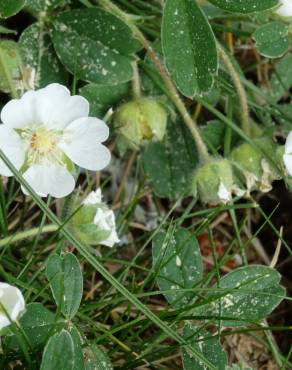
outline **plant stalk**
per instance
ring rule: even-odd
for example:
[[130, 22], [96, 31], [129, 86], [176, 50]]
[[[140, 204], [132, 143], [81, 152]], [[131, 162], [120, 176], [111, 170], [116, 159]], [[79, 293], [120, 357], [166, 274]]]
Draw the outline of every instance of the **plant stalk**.
[[237, 92], [239, 99], [241, 114], [241, 119], [242, 129], [249, 137], [251, 133], [251, 126], [250, 121], [248, 104], [247, 99], [246, 92], [243, 86], [233, 65], [228, 55], [225, 51], [221, 45], [217, 44], [220, 56], [229, 73]]
[[[0, 240], [0, 247], [4, 247], [8, 244], [13, 243], [38, 235], [39, 231], [39, 227], [38, 227], [25, 231], [21, 232], [15, 235], [6, 237], [4, 239]], [[50, 233], [54, 232], [58, 230], [58, 226], [53, 224], [51, 224], [43, 227], [41, 231], [42, 235], [44, 233]]]

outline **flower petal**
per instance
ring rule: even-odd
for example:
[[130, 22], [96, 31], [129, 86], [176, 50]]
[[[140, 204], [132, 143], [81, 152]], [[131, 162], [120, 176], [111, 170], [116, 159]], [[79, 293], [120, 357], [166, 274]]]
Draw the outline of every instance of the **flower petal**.
[[292, 17], [292, 4], [291, 0], [281, 0], [280, 3], [281, 4], [283, 4], [277, 9], [276, 13], [281, 16], [286, 17]]
[[[75, 186], [75, 182], [74, 178], [70, 172], [66, 168], [56, 165], [41, 165], [37, 164], [32, 166], [25, 172], [23, 176], [24, 178], [34, 190], [38, 194], [43, 197], [50, 195], [57, 198], [61, 198], [66, 196], [73, 191]], [[28, 195], [28, 192], [22, 187], [23, 192]]]
[[21, 292], [17, 287], [4, 283], [0, 283], [1, 296], [0, 299], [1, 304], [4, 306], [9, 316], [8, 318], [5, 313], [1, 314], [0, 321], [0, 328], [10, 325], [9, 317], [14, 322], [25, 309], [25, 302], [23, 296]]
[[101, 244], [109, 247], [113, 247], [114, 245], [120, 241], [117, 234], [116, 229], [115, 220], [115, 216], [113, 211], [109, 209], [106, 209], [98, 208], [94, 219], [94, 224], [99, 228], [102, 230], [106, 231], [110, 231], [110, 232], [109, 236], [105, 239], [99, 242]]
[[64, 140], [59, 145], [68, 157], [75, 163], [80, 166], [89, 170], [97, 171], [102, 169], [108, 165], [110, 161], [110, 151], [100, 143], [107, 139], [110, 131], [104, 122], [96, 118], [89, 117], [79, 119], [71, 123], [66, 129], [64, 133]]
[[290, 131], [289, 135], [287, 137], [285, 145], [285, 154], [292, 154], [292, 131]]
[[292, 155], [284, 154], [283, 156], [283, 160], [286, 167], [287, 171], [290, 176], [292, 176]]
[[88, 116], [89, 112], [89, 103], [83, 96], [70, 96], [70, 92], [65, 86], [55, 83], [53, 83], [44, 88], [37, 91], [37, 113], [39, 118], [39, 122], [50, 128], [61, 129], [65, 127], [73, 121], [79, 118]]
[[11, 128], [23, 128], [36, 123], [36, 113], [35, 109], [36, 105], [36, 91], [28, 91], [23, 95], [21, 99], [14, 99], [8, 102], [3, 108], [1, 112], [1, 120], [3, 123]]
[[7, 103], [2, 110], [1, 115], [2, 122], [12, 128], [22, 128], [34, 125], [44, 124], [50, 128], [61, 129], [65, 127], [73, 121], [81, 117], [87, 117], [89, 113], [89, 103], [84, 97], [78, 96], [70, 96], [70, 92], [65, 86], [55, 83], [54, 83], [36, 91], [28, 91], [19, 99], [14, 99]]
[[98, 204], [102, 202], [102, 195], [101, 190], [100, 188], [95, 191], [90, 192], [83, 202], [84, 205], [94, 205]]
[[[26, 144], [22, 141], [20, 137], [15, 131], [4, 125], [0, 125], [0, 148], [16, 168], [18, 171], [24, 163], [25, 157]], [[0, 174], [7, 176], [12, 176], [11, 172], [1, 159], [0, 161]]]

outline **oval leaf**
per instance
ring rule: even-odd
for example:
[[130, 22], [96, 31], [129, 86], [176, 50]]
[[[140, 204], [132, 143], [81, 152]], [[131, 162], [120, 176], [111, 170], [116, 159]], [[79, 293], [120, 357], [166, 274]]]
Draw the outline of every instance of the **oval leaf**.
[[193, 173], [198, 164], [198, 157], [194, 143], [186, 128], [178, 121], [173, 123], [169, 122], [166, 136], [163, 142], [150, 143], [144, 150], [142, 154], [142, 161], [144, 170], [152, 185], [156, 194], [160, 197], [166, 197], [171, 199], [175, 199], [190, 193], [191, 181]]
[[21, 87], [22, 75], [22, 63], [19, 51], [19, 48], [17, 43], [11, 40], [4, 40], [0, 42], [0, 52], [1, 56], [0, 61], [0, 90], [7, 93], [11, 93], [11, 84], [13, 84], [15, 90], [20, 90], [22, 86]]
[[23, 7], [25, 3], [25, 0], [1, 0], [0, 3], [0, 18], [7, 18], [12, 16], [18, 13]]
[[173, 232], [161, 232], [154, 237], [152, 250], [153, 256], [153, 264], [158, 283], [160, 290], [164, 291], [169, 290], [169, 292], [163, 293], [168, 301], [178, 307], [187, 304], [195, 295], [195, 293], [189, 292], [180, 292], [180, 289], [186, 289], [194, 287], [202, 278], [202, 262], [199, 245], [196, 238], [185, 229], [180, 229]]
[[42, 361], [41, 365], [40, 370], [74, 370], [74, 344], [71, 336], [69, 332], [65, 330], [60, 331], [62, 332], [56, 334], [50, 338], [44, 350]]
[[206, 298], [210, 303], [199, 308], [196, 312], [205, 316], [221, 318], [222, 325], [229, 326], [233, 326], [246, 325], [247, 322], [257, 322], [268, 316], [278, 305], [285, 297], [285, 289], [279, 285], [281, 276], [277, 271], [271, 268], [264, 266], [251, 265], [238, 268], [221, 278], [218, 283], [219, 289], [223, 289], [227, 292], [218, 292], [214, 286], [214, 291], [209, 293]]
[[39, 88], [44, 87], [53, 81], [65, 84], [66, 80], [66, 72], [56, 56], [48, 31], [39, 23], [35, 23], [24, 30], [24, 31], [21, 35], [19, 43], [25, 71], [31, 84], [30, 88]]
[[249, 13], [258, 12], [270, 9], [275, 7], [279, 4], [279, 0], [209, 0], [210, 2], [211, 3], [220, 8], [231, 12], [242, 13]]
[[[212, 337], [211, 333], [203, 329], [195, 327], [187, 323], [184, 328], [183, 336], [185, 340], [189, 342], [192, 346], [206, 358], [215, 366], [217, 370], [225, 370], [227, 363], [227, 356], [219, 341], [217, 337]], [[205, 370], [206, 366], [202, 362], [197, 359], [184, 348], [182, 357], [183, 359], [183, 366], [184, 370]]]
[[101, 350], [100, 348], [95, 345], [91, 345], [90, 347], [85, 348], [84, 352], [85, 358], [85, 369], [88, 370], [113, 370], [113, 367], [106, 353]]
[[[61, 329], [64, 323], [63, 321], [56, 322], [56, 315], [50, 311], [42, 305], [38, 303], [32, 303], [27, 305], [26, 311], [20, 319], [19, 323], [27, 338], [29, 342], [31, 348], [36, 348], [45, 344], [48, 338], [49, 334], [53, 332], [54, 329]], [[6, 337], [5, 343], [8, 348], [14, 349], [18, 349], [19, 345], [18, 344], [17, 339], [15, 335]]]
[[126, 25], [118, 18], [113, 15], [98, 8], [74, 10], [61, 13], [55, 18], [53, 36], [54, 46], [61, 61], [66, 68], [80, 79], [99, 84], [111, 85], [123, 82], [129, 81], [132, 77], [131, 54], [137, 51], [138, 45], [132, 35], [130, 28]]
[[79, 90], [80, 94], [88, 100], [90, 104], [90, 115], [98, 117], [103, 117], [110, 108], [114, 105], [121, 101], [124, 96], [128, 93], [129, 89], [129, 84], [121, 84], [113, 86], [109, 86], [94, 84], [87, 84]]
[[82, 348], [82, 339], [80, 334], [76, 328], [75, 326], [74, 326], [70, 328], [70, 334], [73, 341], [74, 349], [74, 365], [73, 369], [76, 370], [85, 370], [85, 366]]
[[30, 11], [34, 13], [44, 12], [55, 8], [60, 5], [63, 5], [69, 1], [67, 0], [49, 0], [51, 1], [45, 0], [26, 0], [26, 8]]
[[218, 68], [218, 61], [215, 38], [207, 19], [194, 0], [167, 0], [164, 10], [162, 30], [162, 44], [166, 65], [171, 77], [179, 89], [184, 95], [189, 97], [206, 92], [213, 86], [213, 80]]
[[79, 308], [83, 292], [83, 277], [78, 260], [72, 253], [68, 253], [63, 256], [51, 255], [48, 260], [46, 272], [56, 304], [61, 307], [61, 311], [66, 317], [71, 318], [76, 314]]
[[289, 47], [288, 34], [288, 26], [282, 23], [278, 22], [271, 22], [259, 28], [254, 32], [253, 37], [256, 42], [256, 46], [260, 53], [264, 56], [270, 58], [276, 58], [280, 57], [287, 52]]

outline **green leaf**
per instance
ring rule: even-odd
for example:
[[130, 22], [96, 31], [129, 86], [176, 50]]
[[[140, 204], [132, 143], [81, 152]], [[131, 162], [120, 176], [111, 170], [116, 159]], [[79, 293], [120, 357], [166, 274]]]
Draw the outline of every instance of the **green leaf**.
[[26, 0], [26, 8], [33, 13], [46, 12], [49, 10], [53, 10], [55, 8], [60, 5], [63, 5], [69, 1], [67, 0]]
[[290, 89], [292, 86], [292, 53], [288, 53], [276, 64], [274, 72], [272, 73], [270, 83], [271, 89], [270, 93], [272, 98], [276, 101], [280, 100]]
[[159, 287], [162, 291], [170, 290], [170, 292], [163, 293], [167, 300], [171, 303], [175, 303], [175, 307], [180, 307], [190, 302], [195, 295], [195, 293], [189, 292], [180, 292], [179, 289], [188, 289], [194, 287], [202, 278], [202, 261], [199, 246], [196, 237], [184, 229], [179, 229], [174, 232], [161, 232], [156, 235], [153, 240], [152, 255], [153, 253], [153, 266], [156, 274]]
[[84, 352], [85, 358], [85, 369], [88, 370], [113, 370], [113, 367], [106, 353], [101, 350], [100, 348], [95, 345], [91, 345], [90, 347], [85, 348]]
[[[184, 328], [183, 336], [196, 350], [200, 352], [215, 366], [217, 370], [225, 370], [227, 363], [227, 356], [219, 341], [217, 337], [212, 337], [211, 333], [203, 329], [195, 327], [187, 323]], [[206, 366], [199, 360], [197, 359], [184, 348], [182, 356], [183, 360], [183, 366], [184, 370], [205, 370]]]
[[212, 291], [207, 295], [206, 299], [211, 301], [210, 305], [205, 305], [196, 310], [196, 314], [213, 317], [223, 317], [222, 321], [222, 325], [227, 326], [233, 326], [246, 325], [246, 322], [257, 322], [268, 316], [278, 305], [285, 298], [285, 289], [279, 285], [281, 277], [277, 271], [269, 267], [255, 265], [251, 265], [238, 268], [221, 278], [218, 285], [220, 289], [226, 289], [226, 292], [218, 292], [214, 286]]
[[83, 356], [82, 345], [82, 341], [80, 333], [78, 331], [75, 326], [74, 326], [70, 328], [70, 334], [73, 341], [74, 349], [74, 365], [73, 369], [76, 370], [85, 370], [85, 365]]
[[19, 51], [19, 48], [16, 42], [9, 40], [4, 40], [0, 42], [0, 90], [6, 93], [10, 93], [13, 92], [12, 89], [17, 90], [20, 88], [20, 83], [22, 76], [22, 63]]
[[218, 66], [218, 59], [216, 47], [216, 42], [211, 28], [204, 14], [194, 0], [167, 0], [164, 9], [162, 31], [162, 44], [166, 65], [171, 77], [179, 89], [185, 96], [192, 97], [197, 94], [201, 94], [210, 90], [213, 84], [214, 76], [217, 72]]
[[79, 90], [80, 94], [88, 100], [90, 104], [90, 115], [98, 117], [103, 117], [108, 110], [116, 104], [120, 102], [125, 96], [129, 91], [129, 84], [120, 84], [113, 86], [109, 86], [94, 84], [88, 84], [83, 87]]
[[159, 142], [151, 143], [146, 147], [142, 153], [142, 161], [144, 170], [156, 194], [160, 197], [166, 197], [172, 199], [177, 198], [190, 193], [192, 175], [198, 163], [198, 157], [194, 143], [188, 131], [180, 121], [174, 123], [169, 122], [166, 136], [163, 142]]
[[55, 255], [51, 255], [48, 260], [46, 272], [49, 280], [53, 295], [57, 305], [61, 307], [61, 311], [66, 317], [71, 318], [76, 314], [79, 308], [83, 292], [83, 277], [78, 259], [71, 253], [67, 253], [63, 256]]
[[0, 3], [0, 18], [7, 18], [12, 16], [18, 13], [23, 7], [25, 3], [25, 0], [1, 0]]
[[278, 22], [271, 22], [259, 28], [254, 32], [253, 37], [256, 42], [256, 46], [261, 54], [266, 57], [271, 58], [276, 58], [280, 57], [286, 53], [289, 47], [288, 32], [288, 26], [282, 23]]
[[[288, 136], [288, 135], [292, 129], [292, 106], [289, 102], [289, 104], [279, 104], [277, 107], [278, 109], [274, 114], [278, 121], [285, 137]], [[283, 114], [279, 114], [279, 110], [281, 113]]]
[[249, 13], [258, 12], [274, 8], [275, 7], [279, 4], [279, 0], [208, 0], [209, 2], [222, 9], [225, 10], [232, 12], [239, 13]]
[[62, 332], [56, 334], [50, 338], [44, 350], [42, 361], [41, 365], [40, 370], [74, 370], [74, 345], [73, 340], [69, 332], [65, 330], [60, 331]]
[[217, 120], [208, 121], [206, 125], [201, 127], [201, 133], [204, 141], [210, 146], [211, 146], [216, 149], [220, 147], [222, 145], [224, 138], [224, 134], [226, 125], [221, 121]]
[[33, 82], [34, 88], [39, 88], [44, 87], [50, 83], [54, 82], [58, 82], [65, 85], [67, 79], [66, 72], [58, 59], [54, 50], [51, 39], [47, 30], [39, 23], [35, 23], [24, 30], [19, 41], [21, 53], [25, 70], [33, 77]]
[[113, 15], [98, 8], [91, 8], [89, 9], [81, 9], [64, 12], [57, 15], [54, 22], [53, 40], [56, 51], [61, 61], [66, 68], [79, 79], [99, 84], [112, 85], [129, 81], [132, 77], [131, 55], [138, 50], [138, 43], [134, 40], [130, 28], [126, 25], [118, 18]]
[[[64, 324], [63, 321], [56, 322], [56, 315], [50, 311], [42, 305], [38, 303], [32, 303], [27, 305], [25, 312], [19, 321], [20, 325], [29, 341], [30, 345], [33, 349], [44, 345], [50, 333], [57, 329], [61, 328]], [[13, 334], [13, 336], [6, 337], [5, 343], [8, 348], [15, 349], [20, 349], [16, 338]]]

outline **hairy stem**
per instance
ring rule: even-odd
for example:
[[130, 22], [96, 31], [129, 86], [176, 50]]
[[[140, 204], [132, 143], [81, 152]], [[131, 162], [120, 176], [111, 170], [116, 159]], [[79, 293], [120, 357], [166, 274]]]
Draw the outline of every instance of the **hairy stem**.
[[147, 52], [154, 63], [155, 66], [159, 72], [170, 94], [170, 96], [177, 109], [181, 115], [185, 123], [188, 127], [193, 137], [197, 147], [200, 157], [203, 162], [208, 162], [210, 158], [207, 148], [201, 136], [198, 128], [196, 122], [192, 118], [185, 106], [179, 95], [176, 88], [169, 77], [167, 72], [164, 66], [161, 62], [157, 54], [143, 34], [139, 29], [132, 21], [130, 16], [115, 5], [109, 0], [97, 0], [102, 7], [111, 12], [123, 20], [129, 27], [132, 31], [134, 35], [140, 42]]
[[233, 65], [228, 55], [225, 51], [222, 46], [218, 44], [218, 48], [220, 56], [228, 71], [235, 87], [238, 95], [239, 99], [241, 114], [241, 119], [242, 129], [249, 137], [251, 133], [251, 128], [249, 115], [249, 111], [247, 99], [246, 92], [243, 86]]
[[137, 99], [141, 97], [141, 89], [139, 72], [137, 63], [135, 60], [132, 64], [133, 70], [132, 91], [134, 99]]

